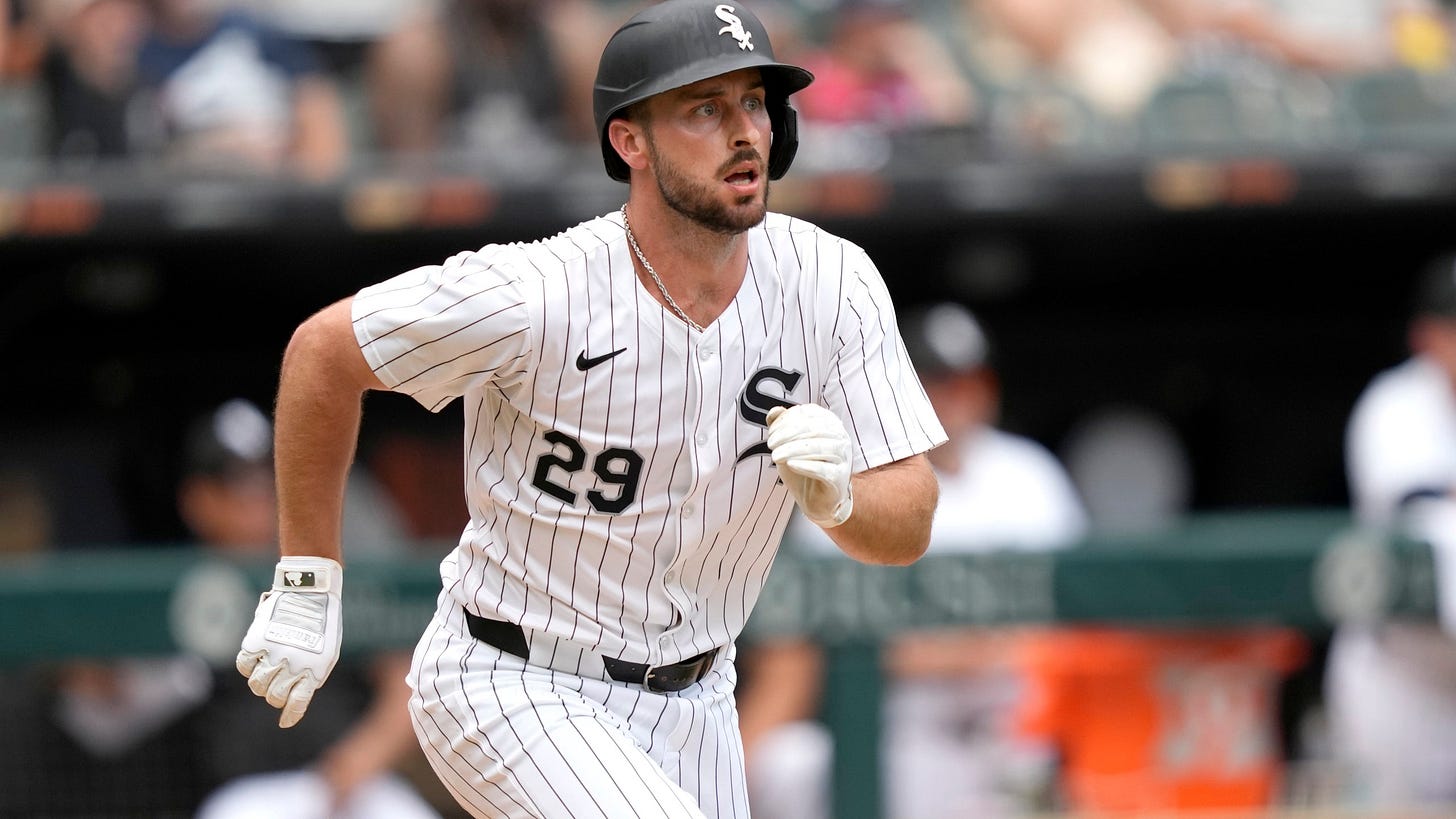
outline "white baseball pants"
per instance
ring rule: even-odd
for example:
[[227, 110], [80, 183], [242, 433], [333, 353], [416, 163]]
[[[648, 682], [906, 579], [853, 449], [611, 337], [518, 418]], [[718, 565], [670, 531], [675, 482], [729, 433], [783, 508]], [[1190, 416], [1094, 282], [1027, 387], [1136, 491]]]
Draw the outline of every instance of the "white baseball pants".
[[[733, 692], [736, 679], [731, 646], [702, 680], [677, 693], [656, 693], [637, 685], [611, 681], [594, 654], [561, 641], [550, 648], [553, 668], [532, 664], [471, 637], [458, 604], [445, 601], [416, 647], [409, 682], [414, 692], [409, 704], [417, 736], [433, 769], [458, 802], [474, 816], [591, 819], [749, 819], [741, 740]], [[533, 636], [532, 657], [541, 657], [540, 634]], [[579, 658], [563, 664], [562, 655]]]

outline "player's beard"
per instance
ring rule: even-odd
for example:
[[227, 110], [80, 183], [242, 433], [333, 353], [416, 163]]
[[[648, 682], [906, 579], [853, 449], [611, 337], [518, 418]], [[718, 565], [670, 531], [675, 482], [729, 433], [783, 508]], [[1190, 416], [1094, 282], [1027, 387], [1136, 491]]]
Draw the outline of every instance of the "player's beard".
[[[670, 160], [658, 151], [649, 129], [647, 136], [648, 149], [654, 164], [655, 176], [660, 193], [667, 205], [677, 212], [712, 231], [725, 234], [738, 234], [758, 225], [766, 215], [770, 180], [762, 173], [762, 196], [756, 194], [738, 197], [733, 207], [727, 206], [718, 199], [712, 186], [694, 181]], [[742, 162], [752, 160], [762, 165], [761, 156], [756, 150], [750, 148], [740, 151], [725, 165], [725, 169]]]

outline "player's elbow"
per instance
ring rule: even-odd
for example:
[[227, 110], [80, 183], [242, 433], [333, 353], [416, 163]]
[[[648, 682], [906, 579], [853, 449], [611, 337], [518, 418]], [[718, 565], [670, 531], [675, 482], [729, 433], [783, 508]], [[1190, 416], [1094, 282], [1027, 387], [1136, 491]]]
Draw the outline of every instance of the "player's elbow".
[[384, 385], [367, 365], [353, 332], [350, 299], [343, 299], [313, 314], [295, 329], [286, 347], [282, 364], [283, 376], [290, 381], [302, 381], [315, 386], [333, 385], [342, 391], [361, 393], [369, 389], [383, 389]]
[[878, 551], [874, 559], [867, 561], [878, 565], [891, 566], [907, 566], [917, 561], [927, 552], [929, 544], [929, 533], [928, 526], [923, 537], [916, 537], [911, 539], [900, 541]]
[[867, 564], [887, 566], [907, 566], [921, 558], [929, 548], [934, 504], [923, 510], [903, 515], [896, 525], [876, 528], [856, 541], [851, 541], [847, 538], [840, 542], [843, 550], [852, 557]]
[[834, 538], [851, 557], [869, 564], [891, 566], [904, 566], [915, 562], [927, 552], [930, 544], [932, 524], [939, 496], [938, 482], [923, 455], [896, 462], [861, 475], [855, 489], [868, 502], [859, 504], [844, 531]]

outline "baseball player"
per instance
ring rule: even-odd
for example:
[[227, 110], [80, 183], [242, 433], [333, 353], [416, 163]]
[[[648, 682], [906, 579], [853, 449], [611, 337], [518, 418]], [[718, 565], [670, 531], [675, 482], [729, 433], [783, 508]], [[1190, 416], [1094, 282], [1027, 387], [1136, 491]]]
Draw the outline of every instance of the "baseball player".
[[1445, 252], [1430, 261], [1421, 274], [1407, 328], [1408, 358], [1372, 377], [1352, 407], [1345, 433], [1345, 456], [1351, 499], [1358, 520], [1375, 531], [1397, 532], [1426, 540], [1432, 545], [1437, 574], [1438, 619], [1433, 622], [1401, 618], [1342, 623], [1333, 634], [1324, 678], [1335, 760], [1344, 764], [1362, 795], [1362, 808], [1391, 809], [1442, 807], [1447, 813], [1456, 801], [1456, 581], [1456, 252]]
[[798, 143], [790, 95], [813, 81], [808, 71], [776, 61], [761, 21], [738, 3], [671, 0], [647, 7], [616, 31], [601, 55], [593, 106], [607, 173], [631, 185], [624, 207], [537, 242], [487, 246], [370, 286], [320, 311], [297, 328], [284, 357], [275, 411], [281, 559], [242, 645], [237, 664], [253, 691], [281, 710], [281, 726], [299, 721], [338, 653], [342, 574], [339, 505], [361, 418], [361, 396], [371, 389], [404, 392], [432, 411], [462, 399], [468, 521], [455, 550], [442, 561], [438, 611], [417, 645], [409, 678], [415, 731], [438, 776], [467, 811], [480, 817], [746, 817], [748, 810], [734, 692], [734, 642], [755, 605], [795, 504], [849, 555], [869, 563], [905, 564], [926, 549], [938, 488], [924, 454], [946, 438], [906, 355], [884, 280], [862, 249], [801, 220], [767, 211], [769, 186], [789, 169]]

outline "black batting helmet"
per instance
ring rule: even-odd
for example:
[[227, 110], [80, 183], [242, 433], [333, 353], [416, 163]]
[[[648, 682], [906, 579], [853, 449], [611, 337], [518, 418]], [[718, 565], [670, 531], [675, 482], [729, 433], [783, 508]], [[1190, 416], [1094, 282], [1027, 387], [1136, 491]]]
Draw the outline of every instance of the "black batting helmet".
[[796, 112], [788, 103], [788, 96], [812, 83], [813, 75], [805, 69], [775, 61], [766, 29], [752, 12], [738, 3], [720, 3], [709, 0], [666, 0], [640, 11], [615, 32], [602, 53], [594, 88], [595, 123], [608, 175], [618, 181], [629, 181], [629, 169], [607, 139], [607, 125], [631, 105], [655, 95], [738, 69], [760, 67], [764, 78], [773, 136], [768, 165], [769, 179], [780, 179], [792, 163], [798, 144]]

